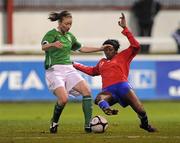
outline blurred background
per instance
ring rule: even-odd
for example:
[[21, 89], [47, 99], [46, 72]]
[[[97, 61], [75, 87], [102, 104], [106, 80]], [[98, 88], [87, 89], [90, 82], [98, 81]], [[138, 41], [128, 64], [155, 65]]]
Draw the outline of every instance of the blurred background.
[[[129, 78], [139, 97], [144, 100], [159, 100], [180, 99], [180, 60], [178, 48], [178, 33], [176, 33], [180, 26], [180, 0], [156, 0], [160, 4], [160, 8], [158, 12], [152, 16], [153, 20], [151, 35], [141, 36], [138, 32], [139, 28], [138, 23], [138, 19], [133, 7], [138, 0], [54, 0], [0, 0], [0, 101], [8, 101], [45, 100], [54, 100], [55, 98], [48, 90], [45, 82], [43, 62], [44, 60], [44, 54], [41, 50], [41, 40], [46, 32], [53, 28], [57, 28], [57, 23], [48, 21], [48, 16], [50, 12], [54, 11], [58, 12], [62, 10], [68, 10], [72, 13], [73, 19], [73, 23], [71, 31], [78, 39], [82, 43], [85, 45], [94, 46], [100, 46], [107, 38], [114, 38], [119, 40], [121, 44], [121, 50], [128, 47], [128, 41], [121, 33], [121, 29], [117, 23], [122, 12], [126, 15], [128, 27], [142, 45], [150, 45], [150, 50], [140, 54], [136, 57], [131, 65], [131, 70]], [[95, 65], [98, 59], [104, 56], [102, 53], [98, 53], [86, 55], [76, 53], [72, 53], [72, 60], [78, 61], [87, 65]], [[82, 74], [86, 79], [90, 85], [94, 96], [97, 94], [101, 87], [99, 77], [93, 78]], [[153, 11], [151, 12], [155, 11], [155, 5], [146, 7]], [[146, 14], [146, 12], [142, 10], [141, 14]], [[152, 18], [147, 12], [147, 17]]]

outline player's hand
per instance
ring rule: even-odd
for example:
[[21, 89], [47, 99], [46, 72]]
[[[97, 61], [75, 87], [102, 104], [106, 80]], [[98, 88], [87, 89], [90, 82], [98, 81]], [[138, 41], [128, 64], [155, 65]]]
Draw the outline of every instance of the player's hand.
[[118, 22], [119, 26], [120, 26], [124, 29], [126, 26], [126, 19], [124, 14], [122, 13], [120, 14], [123, 15], [119, 18], [120, 20]]
[[118, 110], [114, 109], [106, 108], [107, 109], [103, 109], [104, 113], [107, 115], [117, 115], [118, 114]]
[[76, 62], [72, 62], [73, 67], [78, 70], [82, 69], [80, 68], [84, 66], [83, 64]]
[[59, 41], [57, 41], [53, 43], [53, 46], [57, 48], [62, 48], [63, 44]]
[[72, 65], [79, 65], [81, 64], [75, 61], [72, 61]]
[[99, 49], [102, 51], [104, 51], [105, 48], [109, 47], [113, 47], [113, 46], [109, 44], [104, 44], [106, 45], [101, 45], [103, 46]]

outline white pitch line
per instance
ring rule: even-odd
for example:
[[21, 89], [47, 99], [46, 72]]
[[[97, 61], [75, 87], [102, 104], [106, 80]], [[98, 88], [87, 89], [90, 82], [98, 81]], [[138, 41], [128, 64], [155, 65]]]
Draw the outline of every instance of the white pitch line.
[[[132, 136], [121, 136], [123, 135], [115, 136], [106, 136], [108, 135], [104, 136], [98, 136], [97, 134], [96, 138], [101, 139], [101, 138], [106, 139], [121, 138], [125, 139], [126, 138], [134, 139], [141, 138], [147, 138], [151, 139], [149, 138], [160, 139], [180, 139], [180, 136], [137, 136], [139, 135], [135, 136], [131, 135]], [[33, 136], [29, 137], [11, 137], [11, 139], [16, 140], [32, 139], [38, 139], [38, 140], [51, 138], [52, 136], [44, 137], [39, 137], [41, 136], [37, 137], [32, 137]], [[83, 137], [81, 136], [74, 137], [67, 136], [69, 137], [65, 136], [54, 136], [53, 135], [53, 139], [80, 139]], [[6, 137], [0, 137], [0, 139], [6, 139]], [[94, 137], [92, 136], [87, 136], [90, 137]], [[7, 138], [9, 138], [8, 136]]]
[[140, 138], [140, 136], [127, 136], [127, 138]]

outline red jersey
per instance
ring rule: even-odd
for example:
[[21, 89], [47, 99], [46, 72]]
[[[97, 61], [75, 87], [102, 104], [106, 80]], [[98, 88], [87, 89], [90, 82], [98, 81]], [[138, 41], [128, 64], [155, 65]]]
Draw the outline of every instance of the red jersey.
[[124, 28], [122, 32], [128, 39], [130, 43], [130, 46], [126, 49], [120, 52], [116, 55], [110, 60], [108, 60], [105, 58], [103, 58], [98, 62], [96, 66], [87, 66], [80, 64], [77, 63], [73, 64], [74, 67], [79, 70], [89, 75], [94, 76], [101, 75], [102, 79], [102, 84], [103, 88], [107, 87], [113, 84], [121, 82], [125, 82], [128, 81], [129, 70], [130, 68], [130, 64], [133, 58], [136, 56], [140, 49], [140, 45], [139, 44], [135, 39], [131, 32], [127, 29], [129, 28]]

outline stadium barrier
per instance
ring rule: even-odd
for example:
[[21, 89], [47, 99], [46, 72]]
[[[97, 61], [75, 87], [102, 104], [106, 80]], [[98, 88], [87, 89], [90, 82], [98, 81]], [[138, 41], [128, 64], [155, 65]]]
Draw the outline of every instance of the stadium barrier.
[[[172, 37], [136, 37], [140, 44], [150, 44], [150, 53], [171, 53], [176, 53], [177, 51], [177, 47], [175, 41]], [[43, 53], [42, 49], [41, 51], [41, 46], [40, 44], [32, 45], [27, 45], [21, 44], [23, 45], [1, 45], [0, 48], [0, 53], [8, 52], [21, 53]], [[102, 44], [106, 38], [107, 37], [95, 37], [93, 38], [79, 38], [78, 40], [84, 45], [98, 46], [102, 45]], [[124, 49], [128, 47], [129, 43], [126, 37], [119, 38], [121, 39], [115, 38], [119, 40], [121, 45], [121, 49]]]
[[[1, 56], [0, 61], [0, 101], [46, 101], [55, 100], [55, 97], [49, 91], [46, 84], [45, 77], [45, 73], [43, 64], [44, 56], [34, 56]], [[138, 55], [134, 60], [131, 65], [129, 77], [130, 82], [135, 90], [140, 99], [145, 100], [165, 100], [180, 99], [180, 57], [177, 55], [168, 55], [160, 56], [154, 55], [148, 56]], [[88, 82], [92, 90], [93, 96], [94, 98], [99, 91], [100, 91], [101, 87], [101, 77], [91, 77], [84, 74], [80, 72], [82, 75]], [[95, 65], [98, 59], [102, 58], [99, 56], [78, 56], [76, 57], [72, 57], [73, 60], [82, 63], [86, 65]], [[82, 98], [78, 97], [79, 98], [69, 98], [72, 100], [79, 100]]]

